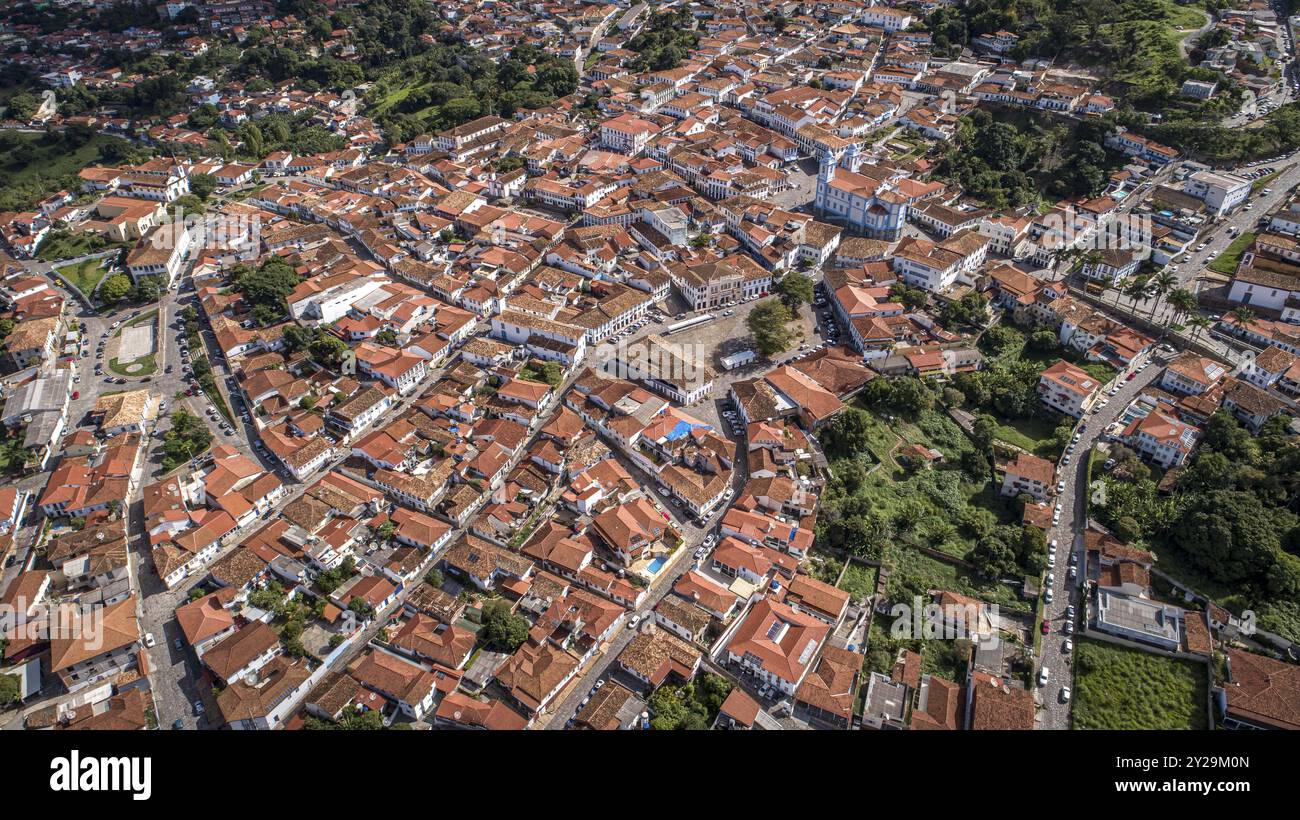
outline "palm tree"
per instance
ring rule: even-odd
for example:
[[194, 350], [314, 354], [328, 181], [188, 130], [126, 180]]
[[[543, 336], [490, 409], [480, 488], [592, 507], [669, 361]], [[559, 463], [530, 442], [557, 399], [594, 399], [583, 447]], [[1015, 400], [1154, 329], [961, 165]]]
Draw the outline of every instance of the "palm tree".
[[1195, 314], [1187, 321], [1192, 329], [1192, 340], [1197, 340], [1203, 331], [1207, 330], [1213, 325], [1213, 321], [1204, 315], [1199, 314]]
[[1162, 270], [1151, 278], [1151, 285], [1156, 291], [1156, 297], [1151, 304], [1151, 319], [1153, 325], [1156, 320], [1156, 312], [1160, 307], [1161, 300], [1178, 286], [1178, 277], [1166, 270]]
[[1243, 304], [1230, 311], [1229, 315], [1236, 325], [1239, 333], [1243, 333], [1256, 318], [1255, 312], [1249, 307]]
[[1145, 296], [1149, 280], [1145, 277], [1132, 277], [1125, 282], [1123, 289], [1123, 294], [1130, 298], [1130, 312], [1136, 315], [1136, 303], [1138, 299]]
[[1179, 324], [1181, 318], [1193, 314], [1196, 310], [1198, 302], [1195, 294], [1185, 288], [1177, 288], [1168, 295], [1167, 302], [1173, 310], [1170, 323], [1165, 324], [1162, 328], [1161, 341], [1163, 341], [1164, 334], [1169, 324]]

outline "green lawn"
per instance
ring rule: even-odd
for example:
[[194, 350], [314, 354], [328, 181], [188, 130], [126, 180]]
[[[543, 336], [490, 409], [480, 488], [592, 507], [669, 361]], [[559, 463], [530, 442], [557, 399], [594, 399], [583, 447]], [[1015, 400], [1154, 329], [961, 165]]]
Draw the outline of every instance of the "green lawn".
[[1160, 730], [1207, 728], [1207, 673], [1203, 666], [1190, 661], [1175, 660], [1136, 650], [1080, 639], [1074, 649], [1075, 685], [1073, 693], [1074, 727], [1083, 729]]
[[1038, 417], [1000, 421], [996, 435], [997, 439], [1025, 450], [1044, 458], [1055, 461], [1061, 454], [1062, 448], [1056, 441], [1055, 434], [1056, 422]]
[[104, 265], [105, 259], [92, 259], [71, 265], [55, 268], [54, 272], [78, 288], [88, 299], [92, 297], [95, 289], [109, 271]]
[[1247, 232], [1238, 236], [1223, 253], [1218, 256], [1208, 265], [1208, 269], [1227, 275], [1232, 275], [1236, 270], [1237, 266], [1246, 250], [1254, 241], [1256, 234], [1252, 232]]

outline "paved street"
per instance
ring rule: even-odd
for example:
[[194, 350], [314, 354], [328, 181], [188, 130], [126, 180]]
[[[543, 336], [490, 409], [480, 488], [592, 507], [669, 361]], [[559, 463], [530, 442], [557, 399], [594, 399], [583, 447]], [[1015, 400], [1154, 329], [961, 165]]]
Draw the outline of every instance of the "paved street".
[[[1054, 576], [1053, 590], [1054, 602], [1044, 608], [1045, 622], [1050, 622], [1050, 632], [1042, 637], [1038, 669], [1049, 669], [1049, 680], [1046, 686], [1038, 687], [1037, 696], [1041, 705], [1038, 729], [1070, 729], [1069, 705], [1061, 701], [1061, 687], [1066, 686], [1073, 688], [1072, 659], [1063, 649], [1067, 638], [1064, 628], [1066, 606], [1073, 605], [1079, 609], [1080, 590], [1078, 585], [1084, 576], [1083, 531], [1087, 523], [1087, 485], [1088, 453], [1103, 431], [1144, 387], [1157, 378], [1162, 369], [1159, 363], [1152, 363], [1131, 381], [1120, 381], [1120, 392], [1113, 397], [1103, 393], [1109, 404], [1099, 412], [1086, 414], [1077, 428], [1081, 440], [1075, 445], [1071, 465], [1058, 469], [1058, 479], [1066, 484], [1064, 492], [1058, 496], [1061, 514], [1060, 523], [1052, 527], [1047, 536], [1049, 541], [1056, 540], [1059, 544], [1055, 563], [1048, 569]], [[1077, 555], [1080, 580], [1069, 580], [1071, 553]]]

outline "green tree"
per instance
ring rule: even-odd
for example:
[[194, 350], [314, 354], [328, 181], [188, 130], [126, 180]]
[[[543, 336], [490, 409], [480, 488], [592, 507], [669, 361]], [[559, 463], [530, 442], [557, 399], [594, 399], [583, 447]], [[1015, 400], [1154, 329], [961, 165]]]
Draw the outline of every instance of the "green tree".
[[775, 290], [782, 303], [793, 315], [801, 305], [810, 303], [813, 299], [813, 284], [810, 278], [795, 270], [784, 275], [776, 286]]
[[124, 274], [114, 274], [101, 282], [98, 292], [99, 299], [106, 304], [114, 305], [125, 299], [133, 291], [134, 286], [130, 277]]
[[0, 675], [0, 706], [5, 706], [18, 701], [21, 691], [18, 677], [13, 675]]
[[483, 608], [484, 633], [489, 643], [511, 653], [528, 638], [529, 626], [525, 619], [511, 612], [509, 604], [504, 601], [498, 600], [488, 602]]
[[564, 377], [564, 372], [563, 368], [558, 362], [548, 361], [541, 367], [541, 375], [544, 381], [553, 388], [557, 388], [563, 383]]
[[747, 328], [753, 336], [759, 352], [764, 355], [771, 355], [788, 349], [792, 343], [793, 335], [787, 326], [793, 317], [789, 309], [777, 299], [770, 299], [761, 303], [751, 311], [747, 319]]
[[206, 200], [217, 187], [217, 181], [212, 175], [204, 173], [200, 173], [191, 175], [189, 184], [191, 193], [202, 200]]

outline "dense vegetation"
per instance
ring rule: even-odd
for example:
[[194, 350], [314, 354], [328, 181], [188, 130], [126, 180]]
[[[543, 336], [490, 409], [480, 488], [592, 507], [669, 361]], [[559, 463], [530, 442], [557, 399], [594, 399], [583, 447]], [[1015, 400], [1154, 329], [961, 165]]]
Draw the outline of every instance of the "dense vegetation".
[[1274, 418], [1255, 438], [1224, 410], [1210, 418], [1200, 447], [1188, 466], [1178, 474], [1172, 494], [1157, 493], [1156, 479], [1146, 471], [1115, 471], [1104, 478], [1104, 500], [1095, 505], [1095, 516], [1122, 536], [1157, 553], [1164, 569], [1236, 613], [1252, 607], [1262, 627], [1300, 640], [1300, 556], [1300, 443], [1286, 431], [1286, 417]]
[[[832, 480], [821, 497], [823, 511], [818, 523], [818, 543], [865, 557], [882, 558], [891, 544], [904, 544], [936, 550], [969, 562], [984, 579], [1012, 578], [1043, 570], [1046, 546], [1040, 530], [1018, 526], [1019, 504], [996, 499], [992, 485], [991, 442], [975, 443], [937, 405], [937, 398], [928, 386], [915, 378], [870, 381], [857, 406], [847, 408], [822, 432], [821, 439], [831, 463]], [[898, 452], [906, 443], [939, 450], [945, 461], [932, 469]], [[923, 577], [916, 573], [900, 573], [890, 584], [906, 597], [924, 592]]]
[[171, 427], [165, 434], [162, 447], [163, 456], [162, 465], [164, 470], [170, 471], [207, 450], [212, 440], [212, 435], [206, 424], [201, 418], [182, 409], [178, 409], [171, 414]]
[[683, 59], [698, 43], [699, 35], [694, 29], [695, 22], [688, 9], [684, 7], [670, 12], [656, 13], [639, 33], [628, 42], [627, 47], [639, 55], [633, 62], [631, 68], [636, 71], [673, 69], [679, 65]]
[[1080, 639], [1074, 651], [1075, 683], [1073, 713], [1074, 727], [1081, 729], [1148, 730], [1207, 729], [1207, 670], [1199, 664], [1156, 656], [1145, 652]]
[[[1217, 72], [1198, 66], [1207, 48], [1223, 44], [1224, 34], [1212, 31], [1195, 38], [1193, 33], [1206, 23], [1200, 10], [1169, 0], [971, 0], [963, 5], [940, 8], [928, 18], [937, 48], [952, 53], [981, 35], [1004, 29], [1016, 32], [1021, 40], [1011, 56], [1048, 59], [1060, 64], [1077, 63], [1104, 77], [1103, 90], [1119, 100], [1120, 108], [1102, 122], [1134, 128], [1161, 142], [1220, 161], [1239, 160], [1272, 156], [1300, 145], [1300, 109], [1287, 105], [1260, 121], [1257, 127], [1229, 129], [1218, 123], [1242, 104], [1242, 89]], [[990, 172], [974, 175], [983, 188], [1004, 189], [1013, 205], [1023, 189], [1017, 176], [1005, 176], [1017, 168], [992, 165]], [[1180, 96], [1181, 84], [1188, 79], [1217, 82], [1220, 90], [1210, 99], [1202, 101]], [[1095, 187], [1095, 174], [1086, 168], [1076, 174], [1073, 161], [1061, 163], [1068, 176], [1061, 184], [1078, 192]], [[1099, 167], [1102, 154], [1087, 146], [1075, 159]], [[1242, 71], [1268, 72], [1272, 67], [1241, 61]], [[1211, 10], [1226, 4], [1212, 1], [1199, 4]], [[1184, 38], [1189, 38], [1187, 57], [1179, 48]], [[1003, 176], [998, 186], [988, 173]], [[1159, 115], [1153, 124], [1147, 115]]]
[[577, 71], [572, 61], [528, 45], [517, 47], [506, 60], [496, 60], [460, 45], [437, 45], [414, 57], [404, 59], [382, 73], [369, 93], [377, 122], [391, 141], [400, 142], [422, 133], [444, 130], [485, 115], [510, 117], [519, 109], [542, 107], [559, 97], [573, 93], [577, 86]]
[[1037, 201], [1041, 189], [1061, 197], [1096, 196], [1105, 189], [1110, 169], [1120, 164], [1119, 158], [1102, 146], [1110, 126], [1101, 120], [1085, 120], [1073, 126], [1046, 116], [1007, 111], [994, 114], [980, 107], [961, 121], [951, 145], [940, 161], [936, 172], [951, 179], [996, 210]]
[[661, 687], [651, 696], [648, 704], [651, 715], [651, 728], [655, 730], [704, 730], [710, 728], [733, 685], [721, 676], [707, 672], [702, 672], [692, 681], [680, 686], [668, 684]]

